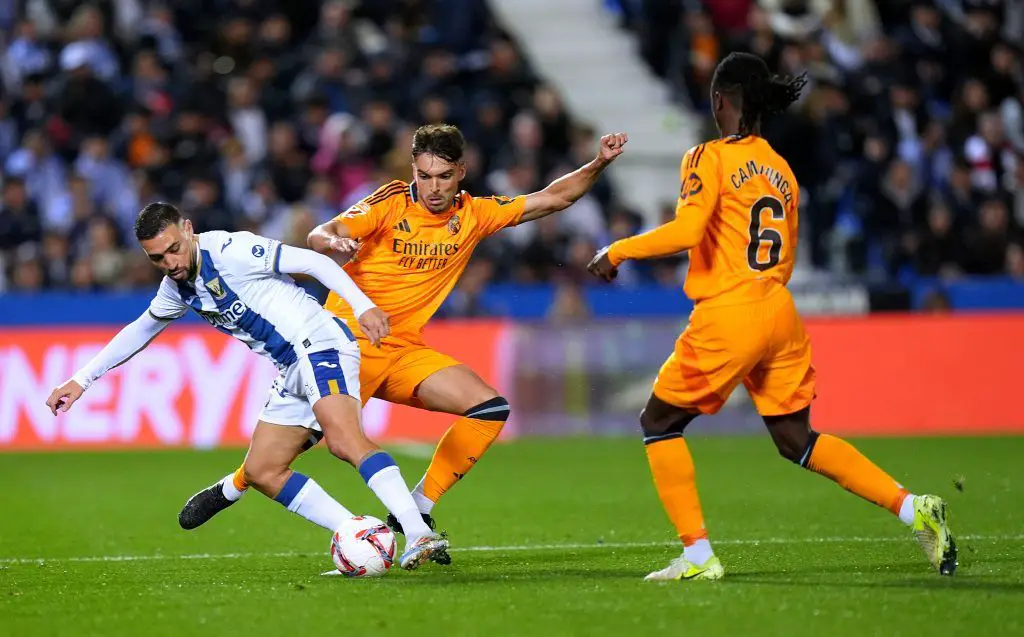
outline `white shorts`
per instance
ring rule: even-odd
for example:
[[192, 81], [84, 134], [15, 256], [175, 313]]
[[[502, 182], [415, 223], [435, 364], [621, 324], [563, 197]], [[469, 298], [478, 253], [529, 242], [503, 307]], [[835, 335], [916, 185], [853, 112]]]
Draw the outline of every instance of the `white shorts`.
[[258, 418], [262, 421], [277, 425], [302, 427], [312, 430], [311, 442], [315, 443], [322, 435], [320, 426], [314, 415], [312, 407], [320, 398], [330, 395], [349, 395], [360, 401], [360, 381], [359, 377], [360, 353], [356, 340], [346, 325], [339, 319], [332, 316], [330, 321], [326, 321], [300, 343], [295, 344], [297, 361], [282, 371], [274, 381], [266, 403]]

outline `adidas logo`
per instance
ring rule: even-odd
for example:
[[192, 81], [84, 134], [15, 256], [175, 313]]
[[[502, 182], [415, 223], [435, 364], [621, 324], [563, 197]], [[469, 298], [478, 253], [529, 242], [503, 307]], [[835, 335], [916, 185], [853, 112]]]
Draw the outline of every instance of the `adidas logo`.
[[407, 219], [402, 219], [399, 223], [392, 227], [394, 228], [392, 229], [402, 231], [407, 233], [411, 233], [411, 227]]

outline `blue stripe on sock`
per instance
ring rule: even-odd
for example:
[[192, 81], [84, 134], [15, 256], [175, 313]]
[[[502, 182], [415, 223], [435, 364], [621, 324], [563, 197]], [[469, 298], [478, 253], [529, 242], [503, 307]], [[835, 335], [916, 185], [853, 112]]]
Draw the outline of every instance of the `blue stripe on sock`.
[[309, 481], [309, 477], [294, 471], [284, 486], [279, 493], [274, 499], [287, 508], [291, 503], [305, 484]]
[[396, 465], [395, 461], [387, 452], [379, 451], [369, 457], [360, 464], [358, 470], [364, 481], [368, 482], [375, 475], [382, 470]]

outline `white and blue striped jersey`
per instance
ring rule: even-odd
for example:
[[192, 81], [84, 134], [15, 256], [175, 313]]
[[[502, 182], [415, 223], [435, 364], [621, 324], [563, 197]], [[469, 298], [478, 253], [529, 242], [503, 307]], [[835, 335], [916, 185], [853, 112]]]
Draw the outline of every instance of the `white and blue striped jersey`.
[[191, 282], [177, 281], [165, 276], [148, 312], [158, 320], [175, 320], [191, 309], [222, 332], [240, 340], [252, 350], [272, 360], [279, 369], [285, 369], [296, 362], [300, 343], [333, 318], [316, 300], [301, 288], [288, 275], [278, 272], [281, 242], [247, 232], [210, 231], [197, 235], [198, 266], [195, 280]]

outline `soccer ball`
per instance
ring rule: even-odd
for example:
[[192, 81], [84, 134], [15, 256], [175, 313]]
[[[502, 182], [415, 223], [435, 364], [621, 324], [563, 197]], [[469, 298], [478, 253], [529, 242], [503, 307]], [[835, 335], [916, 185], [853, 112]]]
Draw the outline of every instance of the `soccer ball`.
[[386, 574], [393, 564], [396, 550], [396, 539], [391, 529], [379, 519], [369, 516], [357, 516], [345, 521], [334, 533], [331, 543], [331, 556], [340, 573], [348, 577], [376, 577]]

